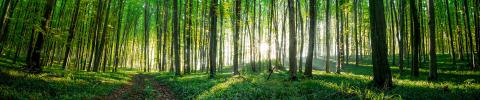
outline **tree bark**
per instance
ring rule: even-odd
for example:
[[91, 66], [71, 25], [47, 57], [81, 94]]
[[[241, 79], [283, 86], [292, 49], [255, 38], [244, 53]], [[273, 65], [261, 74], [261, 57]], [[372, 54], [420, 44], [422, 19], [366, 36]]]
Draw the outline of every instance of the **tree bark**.
[[179, 23], [178, 16], [179, 18], [178, 7], [178, 0], [173, 0], [173, 42], [174, 58], [175, 74], [176, 76], [180, 76], [181, 75], [180, 70], [180, 47], [179, 40], [180, 34]]
[[68, 60], [71, 47], [71, 44], [72, 40], [75, 35], [75, 31], [76, 31], [75, 29], [77, 25], [77, 18], [79, 13], [79, 9], [80, 3], [81, 0], [76, 0], [75, 8], [74, 10], [74, 14], [72, 18], [72, 20], [69, 31], [69, 34], [67, 39], [65, 55], [63, 61], [62, 65], [62, 69], [67, 70], [67, 62]]
[[[326, 56], [324, 60], [325, 60], [325, 69], [326, 73], [327, 73], [331, 72], [329, 71], [330, 63], [329, 58], [330, 60], [330, 29], [329, 31], [330, 25], [330, 0], [326, 0], [327, 4], [326, 5], [326, 17], [325, 34], [325, 39], [326, 49], [325, 47]], [[337, 13], [337, 18], [338, 16], [338, 11]]]
[[316, 10], [316, 0], [310, 0], [310, 8], [309, 12], [310, 16], [309, 39], [308, 49], [307, 53], [306, 66], [304, 73], [305, 76], [310, 77], [312, 76], [312, 70], [313, 52], [315, 44], [316, 25], [316, 15], [317, 17]]
[[448, 0], [445, 0], [445, 4], [446, 4], [445, 6], [447, 15], [448, 27], [449, 33], [448, 33], [450, 37], [450, 41], [451, 57], [452, 65], [455, 66], [456, 64], [456, 57], [455, 50], [454, 41], [455, 41], [454, 39], [451, 22], [450, 9]]
[[120, 36], [122, 33], [120, 32], [122, 28], [122, 24], [123, 10], [123, 4], [124, 6], [123, 0], [119, 0], [120, 5], [120, 9], [118, 13], [118, 24], [116, 35], [116, 39], [114, 58], [114, 67], [113, 72], [117, 72], [117, 71], [119, 60], [118, 56], [119, 56], [120, 40]]
[[407, 35], [406, 30], [407, 28], [405, 24], [406, 20], [405, 16], [406, 6], [406, 0], [401, 0], [399, 12], [400, 18], [399, 24], [400, 22], [399, 28], [400, 26], [399, 46], [400, 51], [399, 58], [399, 67], [400, 73], [402, 73], [404, 68], [404, 59], [406, 51], [407, 46], [403, 45], [405, 44], [406, 33]]
[[210, 78], [214, 78], [215, 77], [216, 67], [216, 61], [217, 39], [217, 23], [216, 25], [217, 19], [217, 14], [216, 16], [217, 10], [217, 4], [218, 0], [212, 0], [211, 3], [210, 14], [211, 18], [210, 23], [211, 23], [210, 30], [210, 47], [209, 51], [210, 57], [209, 64], [210, 62]]
[[297, 75], [296, 77], [297, 72], [296, 55], [296, 38], [296, 30], [295, 19], [295, 15], [294, 0], [288, 0], [288, 7], [289, 15], [288, 13], [289, 19], [289, 24], [290, 22], [289, 29], [290, 32], [289, 37], [290, 37], [289, 42], [289, 67], [290, 79], [293, 80], [297, 80]]
[[35, 44], [33, 51], [32, 57], [31, 59], [33, 60], [30, 60], [31, 64], [30, 66], [26, 66], [29, 68], [27, 70], [31, 73], [38, 73], [42, 72], [41, 63], [40, 64], [41, 53], [44, 43], [44, 36], [50, 32], [50, 30], [49, 26], [52, 18], [52, 14], [53, 8], [55, 5], [55, 0], [47, 0], [47, 3], [46, 3], [44, 16], [45, 20], [42, 20], [41, 23], [43, 32], [39, 34], [38, 34], [36, 43]]
[[238, 72], [239, 60], [239, 39], [240, 23], [241, 13], [240, 15], [241, 9], [241, 0], [236, 0], [235, 3], [235, 19], [234, 26], [233, 43], [234, 47], [233, 62], [233, 74], [235, 75], [239, 75], [240, 73]]
[[436, 47], [435, 39], [436, 41], [435, 32], [435, 13], [434, 0], [428, 0], [429, 19], [429, 24], [430, 42], [430, 68], [429, 75], [428, 79], [431, 80], [436, 80], [437, 78], [437, 74], [436, 57], [436, 50], [435, 45]]
[[420, 46], [421, 41], [420, 38], [420, 25], [418, 19], [417, 7], [415, 4], [415, 0], [410, 0], [410, 8], [412, 15], [412, 19], [413, 21], [411, 22], [413, 30], [412, 28], [411, 32], [412, 39], [413, 39], [411, 43], [412, 43], [412, 47], [413, 49], [412, 54], [413, 52], [412, 63], [411, 71], [412, 76], [418, 77], [419, 75], [419, 65], [420, 67], [419, 58]]
[[[464, 15], [466, 19], [466, 22], [464, 22], [466, 30], [466, 33], [468, 37], [467, 36], [468, 44], [470, 46], [466, 46], [469, 47], [466, 49], [470, 49], [470, 53], [469, 57], [466, 58], [471, 58], [468, 60], [471, 60], [470, 65], [470, 69], [472, 70], [476, 68], [475, 62], [476, 60], [475, 55], [474, 57], [473, 41], [472, 39], [473, 37], [471, 32], [470, 23], [469, 9], [467, 0], [463, 0], [464, 9], [465, 13], [464, 14], [466, 15]], [[478, 4], [477, 6], [479, 6]]]
[[112, 0], [108, 0], [107, 7], [106, 11], [107, 10], [106, 14], [107, 14], [105, 18], [104, 23], [102, 35], [100, 41], [100, 45], [99, 43], [98, 48], [95, 53], [96, 56], [94, 60], [93, 71], [96, 72], [97, 72], [100, 64], [100, 61], [102, 57], [105, 45], [106, 38], [108, 33], [107, 29], [108, 23], [110, 12], [110, 4]]
[[370, 8], [369, 7], [370, 13], [370, 20], [372, 36], [371, 35], [372, 51], [373, 75], [373, 77], [374, 85], [378, 88], [386, 89], [390, 89], [393, 86], [391, 73], [388, 64], [387, 56], [388, 56], [387, 50], [386, 37], [386, 27], [384, 10], [383, 3], [384, 5], [383, 0], [369, 0]]

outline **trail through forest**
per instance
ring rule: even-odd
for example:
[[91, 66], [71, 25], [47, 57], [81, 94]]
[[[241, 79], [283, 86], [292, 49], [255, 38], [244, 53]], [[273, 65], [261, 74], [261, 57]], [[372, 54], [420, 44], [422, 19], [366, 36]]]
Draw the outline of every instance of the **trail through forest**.
[[140, 74], [136, 74], [129, 83], [121, 88], [118, 89], [111, 93], [111, 94], [104, 97], [99, 97], [98, 99], [119, 100], [129, 100], [133, 99], [136, 100], [153, 99], [160, 100], [158, 99], [165, 100], [175, 100], [175, 96], [171, 90], [165, 85], [160, 83], [154, 79], [154, 77], [150, 75]]

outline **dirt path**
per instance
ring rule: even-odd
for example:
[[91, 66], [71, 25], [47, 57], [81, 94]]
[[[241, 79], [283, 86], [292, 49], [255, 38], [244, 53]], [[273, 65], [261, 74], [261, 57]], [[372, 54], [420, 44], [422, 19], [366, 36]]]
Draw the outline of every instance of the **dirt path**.
[[161, 100], [175, 100], [175, 96], [166, 85], [160, 84], [158, 81], [154, 80], [154, 76], [142, 74], [138, 74], [133, 76], [133, 80], [128, 84], [116, 90], [109, 95], [107, 96], [102, 97], [98, 97], [98, 99], [107, 100], [143, 100], [147, 99], [152, 100], [150, 99]]

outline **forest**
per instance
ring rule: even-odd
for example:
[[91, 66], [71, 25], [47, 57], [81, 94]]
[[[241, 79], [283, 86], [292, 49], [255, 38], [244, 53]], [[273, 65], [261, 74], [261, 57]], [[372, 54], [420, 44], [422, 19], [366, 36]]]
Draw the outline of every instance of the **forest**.
[[40, 99], [54, 100], [73, 99], [127, 100], [131, 99], [166, 100], [186, 99], [215, 100], [219, 99], [252, 100], [277, 99], [284, 100], [379, 99], [462, 100], [478, 100], [480, 96], [480, 51], [480, 0], [0, 0], [0, 99], [9, 100]]

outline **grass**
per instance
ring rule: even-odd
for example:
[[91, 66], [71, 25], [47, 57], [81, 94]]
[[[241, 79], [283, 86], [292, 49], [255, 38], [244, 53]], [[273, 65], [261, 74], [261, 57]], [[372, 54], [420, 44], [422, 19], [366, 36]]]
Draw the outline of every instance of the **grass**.
[[[145, 87], [133, 86], [133, 91], [138, 91], [147, 99], [154, 99], [153, 94], [158, 94], [152, 84], [155, 81], [168, 86], [175, 94], [178, 99], [290, 99], [399, 99], [476, 99], [480, 98], [480, 71], [468, 71], [465, 63], [459, 61], [456, 66], [452, 66], [447, 56], [439, 56], [439, 79], [435, 81], [427, 81], [428, 69], [425, 61], [420, 68], [420, 77], [411, 77], [408, 65], [401, 74], [397, 65], [391, 67], [393, 76], [394, 88], [388, 91], [382, 90], [372, 87], [371, 83], [372, 77], [372, 65], [368, 63], [371, 59], [364, 59], [359, 66], [354, 66], [352, 62], [343, 66], [341, 74], [329, 73], [325, 73], [322, 68], [323, 63], [322, 59], [314, 60], [315, 69], [320, 69], [313, 71], [314, 75], [312, 78], [304, 78], [301, 73], [298, 73], [300, 79], [296, 81], [287, 80], [289, 76], [286, 71], [276, 71], [268, 81], [267, 79], [268, 74], [263, 67], [262, 72], [254, 73], [250, 71], [249, 64], [241, 69], [241, 76], [232, 76], [229, 67], [218, 73], [214, 79], [210, 79], [207, 73], [203, 72], [194, 73], [177, 77], [172, 72], [159, 72], [141, 73], [150, 76], [154, 76], [154, 80], [144, 80]], [[95, 99], [95, 97], [108, 95], [113, 91], [128, 83], [138, 71], [132, 70], [122, 70], [116, 73], [107, 72], [103, 73], [87, 72], [80, 71], [76, 72], [64, 72], [58, 65], [48, 66], [44, 67], [45, 73], [39, 74], [28, 74], [23, 72], [19, 66], [23, 64], [12, 64], [11, 59], [0, 58], [0, 99]], [[127, 92], [122, 96], [127, 96], [132, 92]], [[332, 65], [331, 69], [335, 69]]]
[[[305, 78], [299, 73], [297, 74], [301, 77], [299, 81], [289, 81], [287, 72], [281, 71], [275, 72], [270, 80], [267, 80], [268, 73], [263, 72], [259, 73], [252, 73], [245, 70], [241, 76], [233, 76], [228, 70], [223, 73], [218, 73], [215, 79], [210, 79], [207, 73], [195, 73], [176, 78], [173, 73], [163, 72], [165, 73], [152, 73], [158, 81], [167, 84], [176, 94], [181, 99], [422, 99], [476, 99], [480, 98], [480, 72], [476, 72], [463, 69], [458, 69], [445, 63], [439, 64], [439, 79], [436, 81], [427, 81], [428, 70], [425, 66], [420, 68], [420, 77], [411, 77], [409, 67], [404, 68], [404, 72], [400, 73], [398, 66], [391, 66], [393, 77], [394, 87], [390, 90], [386, 91], [375, 88], [371, 85], [372, 75], [372, 65], [363, 63], [356, 67], [351, 63], [344, 66], [342, 74], [328, 73], [318, 70], [314, 70], [314, 77], [310, 78]], [[458, 62], [458, 66], [465, 66], [465, 63]], [[321, 62], [315, 62], [316, 66], [320, 66]], [[371, 62], [367, 58], [364, 62]]]
[[28, 74], [20, 70], [20, 66], [23, 64], [12, 64], [10, 59], [0, 58], [0, 99], [46, 99], [50, 100], [54, 99], [92, 99], [97, 96], [106, 95], [125, 84], [130, 80], [130, 75], [136, 73], [133, 71], [123, 71], [116, 73], [107, 72], [103, 73], [87, 72], [65, 72], [57, 65], [44, 67], [45, 73], [39, 74]]

